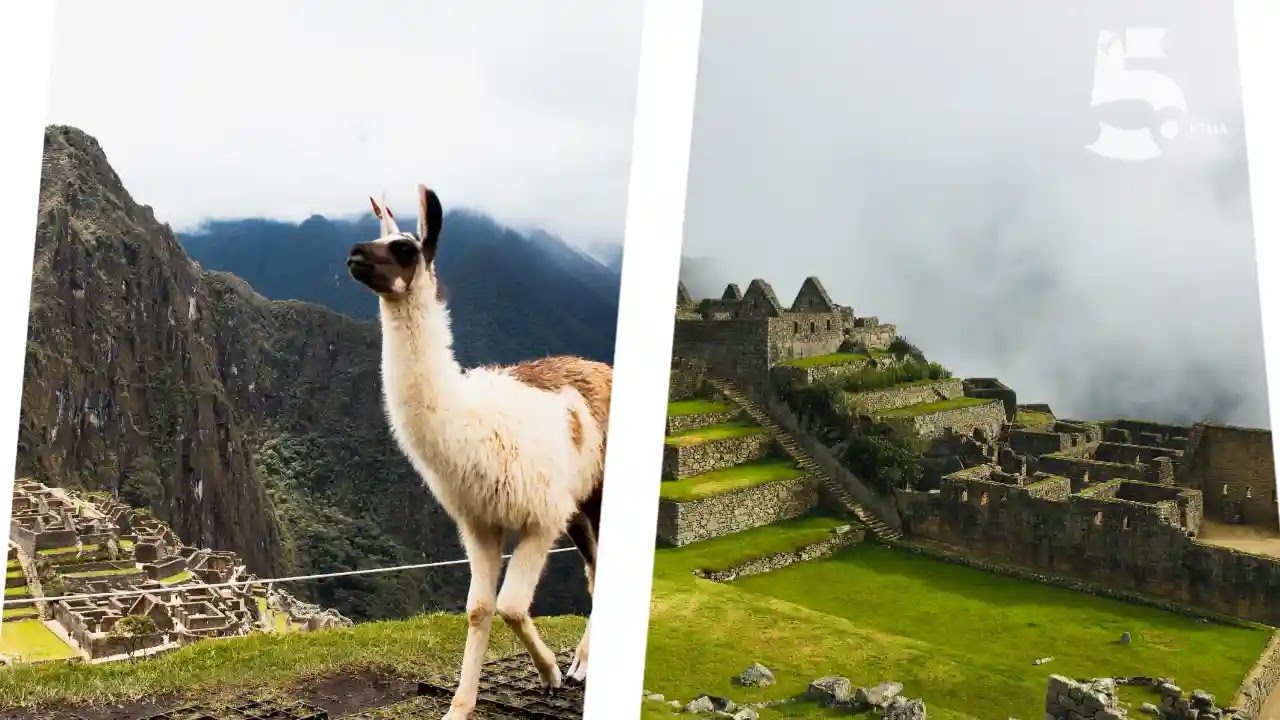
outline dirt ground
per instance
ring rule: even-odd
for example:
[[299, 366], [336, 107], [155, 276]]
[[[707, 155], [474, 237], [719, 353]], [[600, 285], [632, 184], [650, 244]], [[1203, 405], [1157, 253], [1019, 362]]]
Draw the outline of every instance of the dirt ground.
[[[1217, 523], [1209, 521], [1203, 521], [1198, 538], [1204, 542], [1256, 554], [1280, 558], [1280, 532], [1270, 531], [1257, 527]], [[1280, 720], [1280, 713], [1277, 713], [1277, 720]]]

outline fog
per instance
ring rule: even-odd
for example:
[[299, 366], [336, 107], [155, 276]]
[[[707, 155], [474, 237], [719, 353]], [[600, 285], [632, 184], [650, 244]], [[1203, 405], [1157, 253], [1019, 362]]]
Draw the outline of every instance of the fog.
[[[1020, 402], [1048, 402], [1060, 417], [1136, 417], [1182, 423], [1205, 419], [1258, 427], [1269, 426], [1239, 80], [1231, 4], [1194, 1], [1027, 3], [1018, 0], [778, 3], [707, 0], [704, 21], [687, 208], [684, 275], [695, 297], [719, 295], [725, 284], [764, 276], [788, 305], [806, 275], [818, 275], [835, 300], [888, 323], [959, 376], [997, 376], [1017, 391]], [[1135, 63], [1173, 78], [1185, 93], [1188, 110], [1179, 135], [1164, 144], [1162, 156], [1141, 163], [1109, 159], [1084, 149], [1098, 137], [1100, 119], [1122, 127], [1158, 126], [1161, 117], [1138, 101], [1089, 106], [1098, 33], [1133, 26], [1168, 28], [1163, 44], [1169, 58]]]

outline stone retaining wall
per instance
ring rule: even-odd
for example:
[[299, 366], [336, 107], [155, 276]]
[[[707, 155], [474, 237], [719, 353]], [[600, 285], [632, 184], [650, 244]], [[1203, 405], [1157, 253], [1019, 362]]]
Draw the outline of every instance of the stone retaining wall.
[[959, 379], [947, 379], [933, 382], [899, 386], [865, 392], [845, 394], [842, 399], [849, 409], [869, 413], [892, 410], [918, 404], [927, 403], [945, 399], [953, 399], [963, 396], [963, 385]]
[[1006, 421], [1005, 409], [999, 400], [992, 400], [982, 405], [963, 407], [907, 418], [885, 418], [893, 424], [904, 423], [912, 427], [921, 438], [927, 440], [945, 436], [952, 430], [961, 435], [972, 435], [974, 430], [980, 428], [991, 438], [998, 437], [1001, 428]]
[[683, 478], [748, 462], [762, 458], [773, 449], [774, 439], [766, 432], [754, 435], [711, 440], [683, 446], [664, 444], [662, 478], [667, 480]]
[[673, 416], [667, 418], [666, 425], [666, 435], [672, 435], [678, 433], [731, 421], [742, 414], [741, 408], [735, 408], [721, 412]]
[[866, 529], [860, 525], [847, 525], [835, 529], [828, 538], [801, 548], [793, 552], [781, 552], [750, 560], [737, 566], [721, 571], [700, 571], [699, 576], [705, 579], [720, 582], [729, 582], [742, 577], [770, 572], [796, 563], [829, 557], [842, 548], [861, 543], [866, 539]]
[[817, 480], [813, 478], [804, 477], [768, 483], [717, 496], [686, 502], [660, 500], [657, 533], [659, 543], [668, 546], [680, 546], [805, 515], [818, 504]]
[[1250, 717], [1256, 717], [1268, 697], [1280, 684], [1280, 631], [1277, 631], [1255, 665], [1246, 677], [1231, 704], [1248, 713]]

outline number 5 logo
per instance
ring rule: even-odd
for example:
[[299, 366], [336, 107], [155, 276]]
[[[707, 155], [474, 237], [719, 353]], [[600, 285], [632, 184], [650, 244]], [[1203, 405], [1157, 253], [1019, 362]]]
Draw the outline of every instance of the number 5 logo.
[[[1091, 106], [1095, 107], [1115, 101], [1136, 100], [1145, 102], [1156, 112], [1174, 108], [1186, 114], [1186, 102], [1182, 89], [1172, 79], [1156, 71], [1128, 68], [1128, 60], [1168, 59], [1161, 46], [1166, 30], [1161, 28], [1131, 28], [1126, 30], [1123, 41], [1115, 34], [1105, 30], [1100, 32], [1096, 55]], [[1101, 156], [1120, 160], [1139, 161], [1157, 158], [1163, 153], [1149, 128], [1124, 129], [1099, 121], [1100, 133], [1096, 140], [1086, 148]], [[1169, 120], [1161, 125], [1161, 134], [1168, 139], [1175, 138], [1180, 130], [1177, 121]]]

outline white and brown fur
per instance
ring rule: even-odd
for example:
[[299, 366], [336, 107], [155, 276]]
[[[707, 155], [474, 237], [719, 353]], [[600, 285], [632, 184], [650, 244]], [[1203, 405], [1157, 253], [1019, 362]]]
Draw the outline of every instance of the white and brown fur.
[[[442, 299], [433, 264], [442, 221], [441, 207], [435, 193], [420, 185], [418, 233], [401, 232], [386, 204], [371, 199], [374, 212], [381, 220], [381, 238], [354, 246], [347, 261], [351, 275], [378, 294], [383, 343], [382, 371], [386, 410], [397, 441], [440, 504], [457, 523], [472, 573], [467, 605], [468, 632], [457, 690], [447, 720], [468, 718], [475, 705], [480, 671], [495, 613], [507, 623], [528, 649], [545, 688], [552, 691], [563, 683], [561, 670], [530, 619], [531, 601], [552, 547], [567, 532], [584, 558], [589, 591], [593, 591], [611, 381], [611, 366], [574, 357], [549, 357], [509, 367], [484, 367], [463, 371], [453, 356], [449, 313]], [[572, 681], [585, 681], [588, 664], [590, 619], [567, 674]], [[500, 592], [498, 586], [504, 531], [518, 537]]]

